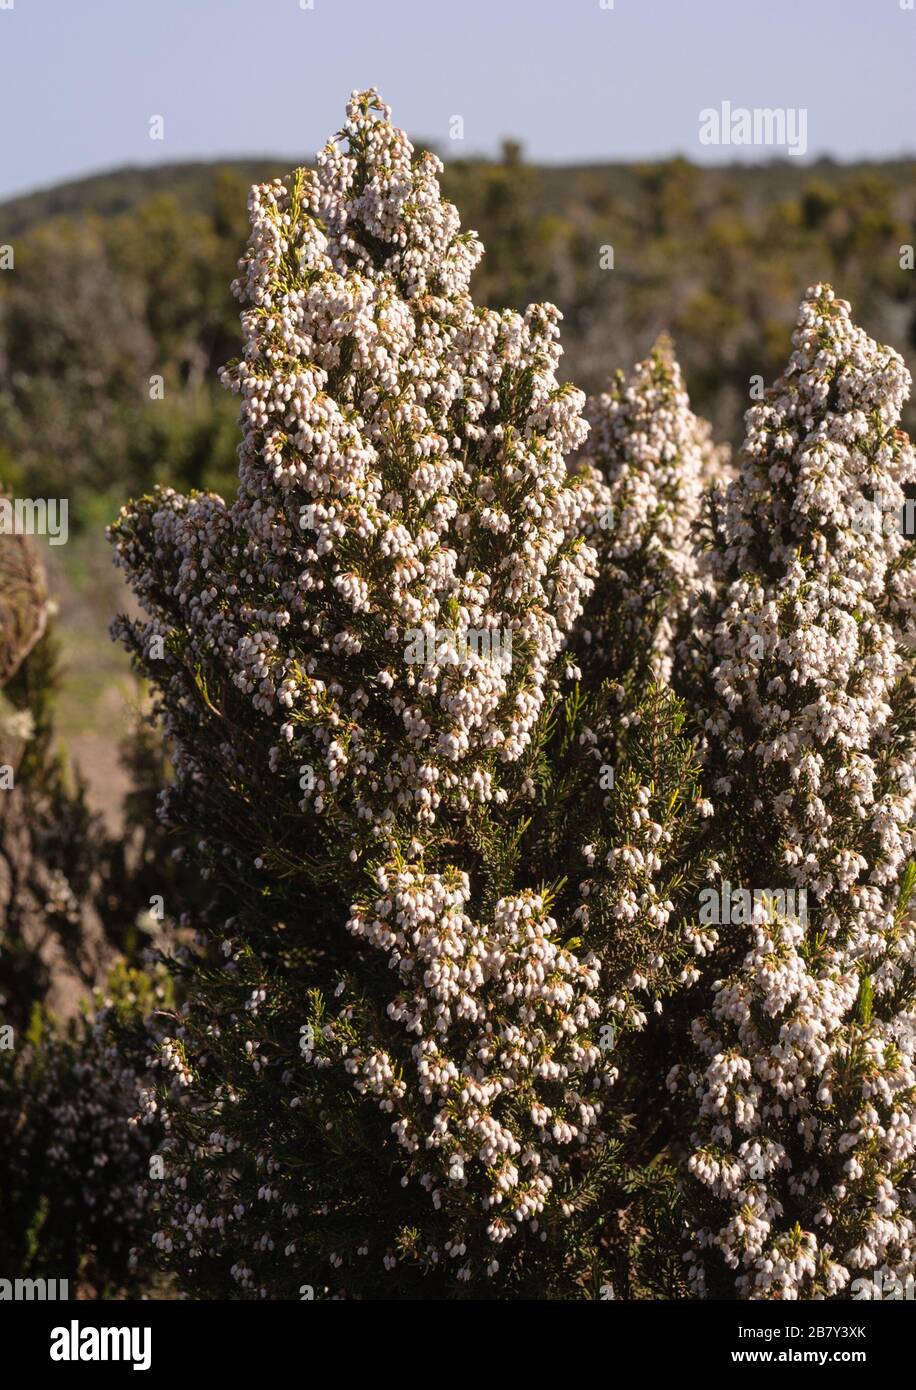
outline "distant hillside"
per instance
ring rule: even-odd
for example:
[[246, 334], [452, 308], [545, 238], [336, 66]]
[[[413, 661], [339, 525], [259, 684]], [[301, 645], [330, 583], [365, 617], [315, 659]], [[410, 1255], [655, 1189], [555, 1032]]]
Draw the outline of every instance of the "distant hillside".
[[[547, 299], [563, 310], [563, 375], [590, 391], [645, 354], [661, 330], [671, 331], [694, 403], [724, 439], [738, 440], [752, 380], [773, 380], [786, 361], [797, 306], [807, 286], [824, 279], [854, 303], [858, 320], [906, 355], [916, 346], [916, 277], [901, 265], [900, 247], [913, 241], [916, 224], [916, 160], [843, 166], [828, 161], [806, 166], [787, 159], [760, 166], [697, 166], [681, 158], [649, 163], [557, 167], [527, 165], [517, 144], [506, 142], [501, 159], [447, 161], [443, 188], [487, 248], [472, 284], [478, 303], [519, 308]], [[156, 481], [183, 487], [231, 487], [235, 470], [236, 404], [218, 385], [218, 369], [239, 350], [238, 305], [228, 290], [248, 235], [247, 196], [250, 185], [286, 173], [291, 160], [269, 157], [120, 169], [0, 203], [0, 243], [15, 243], [15, 274], [0, 274], [0, 479], [57, 494], [64, 473], [76, 526], [93, 506], [105, 512]]]
[[[0, 231], [6, 240], [32, 226], [53, 217], [93, 214], [105, 217], [128, 211], [162, 191], [177, 196], [187, 210], [199, 212], [208, 208], [213, 180], [218, 172], [228, 170], [248, 185], [283, 175], [296, 165], [296, 157], [265, 156], [258, 158], [231, 158], [123, 167], [0, 201]], [[661, 171], [682, 164], [691, 167], [710, 190], [728, 185], [762, 201], [796, 194], [814, 180], [839, 190], [866, 171], [894, 182], [913, 180], [916, 162], [909, 160], [840, 164], [828, 159], [801, 165], [795, 160], [784, 159], [758, 165], [732, 164], [712, 167], [695, 165], [677, 156], [674, 160], [629, 164], [527, 165], [536, 175], [540, 193], [538, 204], [546, 212], [561, 212], [571, 193], [585, 185], [612, 197], [636, 193], [642, 178], [653, 169]], [[439, 151], [450, 169], [499, 167], [499, 161], [449, 159]]]
[[207, 208], [214, 177], [219, 170], [229, 170], [247, 184], [279, 176], [290, 167], [285, 161], [266, 158], [189, 162], [151, 166], [130, 166], [68, 182], [0, 202], [0, 232], [7, 241], [37, 224], [57, 216], [78, 216], [90, 214], [108, 217], [129, 211], [158, 193], [174, 194], [189, 211], [202, 212]]

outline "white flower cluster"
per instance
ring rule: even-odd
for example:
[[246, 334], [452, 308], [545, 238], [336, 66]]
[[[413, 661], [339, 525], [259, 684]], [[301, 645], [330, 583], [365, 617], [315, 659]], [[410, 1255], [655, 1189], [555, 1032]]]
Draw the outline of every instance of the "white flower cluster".
[[[531, 306], [525, 315], [474, 308], [466, 285], [483, 248], [438, 191], [439, 161], [429, 153], [414, 160], [412, 146], [372, 91], [351, 97], [345, 129], [317, 158], [316, 168], [251, 190], [252, 235], [236, 290], [244, 303], [245, 355], [223, 378], [243, 401], [239, 496], [230, 508], [211, 495], [187, 501], [167, 491], [123, 516], [116, 530], [118, 556], [152, 620], [133, 632], [142, 649], [178, 627], [189, 636], [192, 658], [223, 670], [276, 729], [271, 768], [292, 774], [305, 766], [303, 809], [350, 822], [352, 834], [386, 837], [401, 815], [430, 826], [443, 800], [460, 811], [494, 796], [494, 766], [518, 761], [528, 747], [559, 654], [590, 586], [594, 554], [583, 538], [589, 490], [568, 474], [564, 456], [584, 440], [583, 393], [557, 383], [559, 313], [551, 306]], [[474, 648], [438, 654], [434, 636], [441, 629], [500, 633], [511, 644], [512, 664], [491, 662]], [[407, 634], [428, 634], [426, 661], [406, 662]], [[186, 747], [179, 770], [194, 776], [193, 752]]]
[[[474, 1202], [492, 1214], [487, 1232], [491, 1240], [502, 1242], [527, 1220], [534, 1232], [567, 1148], [587, 1142], [601, 1110], [602, 1053], [594, 1041], [600, 963], [590, 956], [580, 960], [555, 942], [558, 929], [540, 896], [531, 892], [499, 900], [487, 926], [466, 915], [471, 890], [466, 873], [426, 874], [414, 867], [379, 869], [377, 899], [353, 909], [350, 932], [385, 951], [404, 988], [388, 1004], [387, 1015], [413, 1037], [410, 1076], [386, 1052], [347, 1048], [346, 1065], [361, 1092], [377, 1096], [382, 1108], [398, 1116], [391, 1128], [411, 1157], [406, 1171], [428, 1189], [437, 1208], [453, 1194], [459, 1223]], [[325, 1030], [327, 1040], [337, 1043], [337, 1027], [332, 1021]]]
[[845, 1289], [855, 1272], [883, 1268], [902, 1278], [913, 1270], [916, 1253], [916, 1068], [913, 1041], [916, 934], [909, 903], [916, 805], [916, 745], [910, 716], [915, 575], [913, 548], [894, 527], [878, 540], [854, 525], [863, 497], [881, 492], [899, 510], [904, 485], [916, 481], [916, 454], [897, 424], [911, 382], [898, 354], [871, 341], [828, 287], [816, 286], [802, 304], [788, 370], [764, 400], [747, 413], [747, 436], [735, 479], [720, 500], [713, 557], [717, 591], [698, 611], [690, 662], [705, 676], [706, 759], [718, 811], [741, 828], [735, 866], [746, 882], [779, 882], [807, 890], [810, 926], [777, 919], [755, 925], [753, 945], [714, 987], [710, 1015], [694, 1024], [701, 1061], [672, 1074], [672, 1088], [686, 1087], [698, 1104], [699, 1122], [690, 1170], [707, 1191], [709, 1224], [699, 1226], [694, 1272], [700, 1288], [708, 1274], [708, 1248], [721, 1252], [744, 1296], [787, 1298], [829, 1296]]
[[[96, 1277], [126, 1288], [133, 1268], [131, 1248], [144, 1229], [154, 1190], [147, 1178], [152, 1141], [149, 1130], [139, 1131], [128, 1122], [142, 1096], [144, 1045], [126, 1044], [124, 1020], [117, 1017], [126, 1007], [121, 994], [117, 1010], [109, 1000], [92, 1021], [76, 1020], [66, 1033], [48, 1021], [40, 1038], [3, 1057], [0, 1067], [0, 1163], [7, 1206], [3, 1232], [9, 1252], [15, 1249], [18, 1231], [24, 1249], [36, 1241], [45, 1258], [53, 1257], [63, 1277], [77, 1278], [88, 1249], [92, 1254]], [[130, 1020], [134, 1032], [142, 1036], [138, 1016]]]
[[[118, 556], [147, 616], [116, 625], [158, 687], [177, 774], [167, 800], [233, 913], [222, 941], [202, 938], [179, 1023], [155, 1059], [165, 1087], [142, 1096], [141, 1117], [163, 1125], [169, 1175], [156, 1242], [178, 1267], [220, 1265], [243, 1292], [287, 1295], [300, 1274], [343, 1294], [428, 1275], [449, 1291], [531, 1268], [592, 1272], [609, 1257], [603, 1198], [636, 1152], [624, 1104], [656, 1108], [644, 1145], [689, 1147], [684, 1184], [694, 1290], [768, 1297], [834, 1296], [874, 1267], [903, 1279], [913, 1266], [916, 933], [909, 910], [916, 791], [912, 677], [916, 577], [909, 542], [892, 526], [877, 540], [858, 525], [863, 496], [899, 511], [916, 459], [898, 424], [909, 381], [899, 356], [870, 342], [827, 288], [808, 292], [787, 374], [749, 415], [735, 479], [711, 500], [709, 561], [691, 550], [703, 486], [725, 463], [690, 407], [668, 344], [590, 404], [590, 450], [572, 474], [564, 457], [584, 442], [583, 395], [558, 383], [558, 313], [547, 305], [520, 314], [475, 308], [467, 284], [482, 249], [438, 192], [439, 161], [415, 153], [374, 92], [352, 96], [344, 129], [309, 169], [251, 191], [252, 236], [237, 285], [247, 345], [224, 379], [241, 398], [240, 482], [235, 501], [161, 491], [124, 512], [113, 530]], [[780, 900], [804, 892], [810, 923], [757, 911], [753, 922], [696, 923], [683, 905], [704, 872]], [[705, 799], [669, 675], [687, 690], [704, 727]], [[664, 1108], [664, 1067], [643, 1074], [682, 1040]], [[580, 684], [561, 700], [562, 670]]]
[[[469, 877], [458, 870], [425, 871], [424, 852], [446, 824], [488, 805], [500, 809], [560, 677], [560, 655], [591, 586], [596, 554], [585, 538], [591, 489], [567, 470], [565, 456], [584, 441], [583, 393], [557, 382], [559, 315], [551, 306], [531, 306], [525, 315], [475, 308], [467, 280], [483, 249], [438, 192], [439, 161], [420, 157], [372, 91], [351, 97], [344, 129], [309, 169], [251, 191], [252, 234], [236, 290], [244, 306], [245, 355], [224, 377], [243, 402], [239, 493], [231, 507], [213, 495], [185, 499], [166, 489], [123, 512], [113, 531], [117, 555], [148, 617], [115, 627], [159, 681], [166, 728], [174, 737], [177, 791], [205, 782], [213, 746], [186, 736], [196, 694], [235, 688], [249, 705], [237, 718], [257, 729], [264, 781], [296, 787], [304, 842], [324, 823], [330, 845], [355, 864], [376, 861], [379, 898], [352, 910], [352, 937], [388, 953], [399, 990], [386, 1008], [401, 1045], [392, 1056], [372, 1019], [353, 1044], [349, 1026], [360, 992], [341, 981], [337, 1014], [315, 1043], [314, 1069], [334, 1068], [393, 1115], [392, 1129], [429, 1210], [456, 1207], [449, 1257], [479, 1242], [456, 1235], [474, 1211], [491, 1248], [543, 1210], [563, 1148], [590, 1140], [601, 1103], [584, 1088], [596, 1086], [603, 1058], [594, 1041], [596, 966], [558, 945], [559, 930], [537, 893], [502, 898], [484, 915], [469, 915]], [[273, 1222], [229, 1200], [230, 1180], [198, 1201], [172, 1183], [173, 1220], [159, 1232], [159, 1245], [197, 1255], [242, 1216], [258, 1233], [232, 1276], [248, 1289], [258, 1251], [274, 1248]], [[157, 1062], [186, 1085], [188, 1036], [181, 1031]], [[254, 1075], [270, 1074], [272, 1050], [250, 1037], [244, 1053]], [[248, 776], [228, 729], [220, 753], [232, 777]], [[485, 644], [460, 639], [490, 633], [512, 660], [489, 661]], [[217, 1162], [228, 1144], [213, 1135], [193, 1156]], [[163, 1149], [176, 1171], [182, 1164], [172, 1136]], [[444, 629], [458, 639], [443, 651], [437, 637]]]
[[[661, 1014], [665, 995], [690, 987], [698, 977], [693, 957], [705, 954], [708, 931], [685, 925], [667, 891], [674, 856], [672, 804], [661, 787], [640, 784], [633, 779], [608, 816], [599, 860], [597, 845], [585, 845], [581, 852], [590, 873], [578, 883], [579, 903], [573, 917], [588, 939], [601, 944], [603, 1021], [616, 1035], [625, 1030], [644, 1030], [647, 1020], [646, 1007]], [[694, 798], [693, 811], [698, 818], [705, 814], [705, 803]], [[678, 806], [677, 820], [687, 813], [689, 805]]]
[[674, 627], [696, 582], [697, 564], [691, 550], [691, 529], [698, 513], [703, 479], [721, 468], [721, 452], [712, 444], [709, 425], [693, 415], [670, 340], [663, 336], [647, 359], [637, 365], [628, 379], [619, 371], [602, 394], [589, 398], [585, 411], [591, 429], [581, 465], [592, 483], [594, 500], [588, 536], [599, 552], [600, 578], [584, 619], [582, 639], [593, 647], [593, 658], [610, 669], [619, 668], [626, 654], [645, 653], [658, 676], [669, 677]]

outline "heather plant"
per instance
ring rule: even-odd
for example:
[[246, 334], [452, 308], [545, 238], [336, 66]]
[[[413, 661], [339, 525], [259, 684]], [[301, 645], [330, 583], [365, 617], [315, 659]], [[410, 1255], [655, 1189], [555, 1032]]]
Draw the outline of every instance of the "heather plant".
[[[155, 1039], [137, 1121], [161, 1127], [160, 1180], [145, 1204], [159, 1258], [191, 1293], [261, 1297], [630, 1296], [837, 1297], [861, 1271], [904, 1277], [911, 1270], [913, 1112], [912, 544], [891, 524], [914, 474], [913, 448], [897, 426], [909, 383], [900, 359], [853, 326], [846, 304], [821, 287], [804, 300], [788, 371], [747, 417], [747, 438], [726, 488], [727, 459], [691, 410], [669, 343], [591, 402], [558, 380], [560, 315], [547, 304], [520, 313], [476, 306], [468, 286], [483, 248], [438, 191], [439, 160], [416, 153], [373, 91], [352, 95], [344, 128], [307, 169], [251, 190], [251, 239], [234, 288], [241, 301], [245, 351], [222, 375], [242, 405], [237, 496], [158, 491], [123, 510], [110, 534], [142, 612], [114, 626], [153, 688], [173, 770], [159, 809], [182, 869], [165, 879], [177, 1003]], [[181, 873], [203, 883], [186, 899]]]
[[21, 1277], [68, 1279], [71, 1298], [90, 1289], [95, 1296], [124, 1296], [149, 1288], [148, 1264], [139, 1268], [131, 1252], [138, 1241], [145, 1241], [146, 1213], [155, 1190], [151, 1153], [157, 1138], [154, 1115], [147, 1126], [138, 1123], [150, 1051], [157, 1037], [156, 1011], [171, 1001], [170, 985], [163, 975], [117, 965], [93, 1004], [63, 1024], [36, 1003], [27, 1029], [17, 1034], [15, 1047], [0, 1049], [0, 1259], [4, 1271]]
[[[766, 889], [749, 925], [710, 927], [715, 975], [708, 977], [707, 1007], [693, 1024], [693, 1055], [674, 1067], [669, 1084], [684, 1106], [682, 1124], [691, 1136], [685, 1193], [693, 1236], [688, 1265], [695, 1294], [780, 1298], [848, 1297], [852, 1280], [880, 1272], [902, 1278], [912, 1273], [916, 1080], [913, 1052], [914, 997], [913, 864], [914, 761], [913, 650], [914, 547], [896, 520], [916, 473], [913, 445], [898, 425], [911, 380], [898, 354], [873, 342], [852, 320], [849, 306], [825, 286], [815, 286], [802, 303], [787, 371], [746, 416], [747, 435], [733, 483], [714, 500], [707, 539], [714, 583], [697, 608], [683, 649], [683, 679], [705, 737], [704, 772], [717, 811], [713, 827], [724, 877], [745, 890]], [[805, 913], [787, 911], [776, 893], [804, 894]]]
[[[566, 467], [585, 435], [581, 392], [557, 382], [558, 315], [550, 305], [503, 313], [474, 306], [467, 283], [483, 249], [438, 192], [439, 160], [415, 153], [373, 92], [352, 96], [345, 128], [308, 169], [251, 191], [252, 234], [237, 284], [247, 348], [223, 379], [242, 399], [237, 499], [160, 491], [123, 511], [112, 531], [117, 556], [146, 614], [114, 628], [154, 684], [175, 770], [161, 808], [212, 886], [212, 904], [193, 921], [198, 940], [173, 963], [184, 1002], [156, 1058], [164, 1088], [147, 1102], [166, 1127], [156, 1246], [189, 1288], [260, 1296], [578, 1293], [649, 1278], [640, 1245], [652, 1224], [669, 1221], [677, 1196], [657, 1125], [636, 1132], [630, 1109], [650, 1110], [667, 1069], [645, 1064], [647, 1022], [694, 979], [695, 938], [684, 926], [703, 802], [678, 700], [652, 686], [622, 732], [609, 683], [584, 680], [567, 647], [596, 573], [594, 477]], [[653, 1278], [671, 1291], [681, 1262], [658, 1257]]]
[[693, 415], [670, 339], [662, 335], [647, 359], [636, 366], [629, 377], [619, 370], [602, 393], [588, 400], [585, 412], [591, 428], [581, 466], [593, 482], [595, 504], [589, 535], [598, 552], [598, 578], [578, 632], [578, 651], [594, 677], [671, 676], [673, 636], [697, 582], [698, 566], [692, 549], [691, 530], [699, 512], [702, 486], [722, 468], [721, 452], [712, 443], [709, 425]]

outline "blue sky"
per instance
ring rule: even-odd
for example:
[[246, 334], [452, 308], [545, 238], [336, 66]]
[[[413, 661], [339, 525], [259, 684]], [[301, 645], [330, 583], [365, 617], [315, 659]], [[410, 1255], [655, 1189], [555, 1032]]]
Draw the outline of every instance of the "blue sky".
[[[901, 9], [901, 0], [617, 0], [606, 10], [600, 0], [312, 0], [312, 10], [293, 0], [0, 0], [0, 197], [117, 166], [249, 153], [309, 158], [339, 124], [347, 95], [352, 88], [376, 85], [409, 132], [460, 154], [496, 152], [503, 136], [519, 137], [529, 158], [552, 162], [621, 160], [683, 153], [699, 161], [769, 157], [775, 151], [704, 145], [698, 140], [698, 112], [729, 100], [734, 107], [806, 108], [808, 159], [826, 152], [839, 159], [898, 156], [916, 151], [916, 11]], [[456, 114], [464, 119], [464, 142], [449, 142], [449, 121]], [[150, 117], [164, 117], [164, 140], [149, 139]]]

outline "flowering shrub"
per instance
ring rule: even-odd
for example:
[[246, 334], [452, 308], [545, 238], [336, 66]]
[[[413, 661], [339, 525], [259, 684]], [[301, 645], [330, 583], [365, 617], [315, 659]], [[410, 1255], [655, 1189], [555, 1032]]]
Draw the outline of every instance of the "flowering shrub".
[[703, 479], [716, 476], [724, 466], [720, 451], [713, 445], [709, 425], [692, 414], [670, 340], [662, 337], [647, 360], [637, 365], [629, 379], [619, 370], [605, 392], [588, 401], [586, 413], [591, 428], [582, 465], [594, 480], [593, 538], [599, 553], [599, 577], [582, 623], [579, 637], [590, 665], [603, 675], [621, 674], [637, 663], [644, 663], [666, 678], [671, 674], [673, 634], [697, 580], [698, 566], [691, 544], [691, 530], [698, 516]]
[[693, 1026], [696, 1060], [675, 1068], [670, 1080], [697, 1105], [690, 1168], [698, 1220], [692, 1271], [697, 1289], [729, 1287], [747, 1296], [808, 1297], [843, 1295], [857, 1271], [912, 1272], [916, 1077], [914, 1069], [914, 930], [909, 908], [913, 886], [914, 724], [912, 697], [916, 550], [897, 526], [863, 529], [863, 503], [879, 495], [895, 516], [916, 473], [913, 445], [897, 426], [910, 379], [898, 354], [873, 342], [851, 322], [849, 305], [819, 285], [802, 302], [789, 367], [761, 404], [750, 409], [736, 478], [714, 507], [712, 550], [715, 590], [699, 609], [689, 652], [707, 746], [706, 773], [718, 810], [730, 877], [745, 884], [782, 884], [807, 893], [807, 922], [763, 908], [750, 928], [722, 935], [709, 1009]]
[[96, 1011], [71, 1020], [65, 1029], [36, 1009], [28, 1031], [14, 1051], [0, 1050], [0, 1256], [5, 1270], [29, 1276], [70, 1280], [70, 1297], [82, 1286], [91, 1286], [99, 1296], [116, 1296], [149, 1284], [146, 1269], [138, 1274], [130, 1249], [144, 1231], [147, 1209], [154, 1191], [149, 1164], [156, 1130], [130, 1124], [140, 1105], [150, 1046], [157, 1030], [150, 1011], [169, 999], [168, 982], [122, 966], [113, 972], [106, 995], [98, 994]]
[[[158, 491], [121, 512], [111, 539], [144, 614], [114, 627], [154, 686], [175, 769], [161, 809], [211, 886], [210, 904], [181, 919], [197, 936], [173, 963], [182, 1002], [158, 1047], [141, 1114], [164, 1127], [153, 1244], [187, 1289], [219, 1296], [539, 1296], [834, 1293], [873, 1256], [898, 1272], [908, 1259], [910, 1067], [902, 1022], [909, 1007], [908, 548], [894, 535], [875, 547], [850, 538], [849, 511], [865, 484], [892, 490], [909, 478], [913, 451], [894, 428], [906, 380], [897, 357], [870, 344], [826, 290], [806, 303], [790, 373], [749, 419], [750, 436], [727, 493], [714, 493], [705, 550], [693, 550], [703, 486], [725, 463], [690, 407], [668, 344], [587, 407], [589, 442], [582, 393], [558, 382], [558, 313], [549, 305], [504, 312], [476, 307], [467, 287], [483, 249], [438, 192], [438, 160], [415, 152], [374, 93], [353, 94], [343, 130], [308, 169], [251, 191], [251, 236], [238, 281], [246, 352], [223, 376], [242, 401], [238, 497]], [[776, 917], [725, 932], [699, 914], [699, 889], [727, 871], [738, 883], [804, 887], [815, 901], [813, 932]]]
[[[353, 97], [345, 130], [309, 171], [251, 193], [252, 235], [240, 282], [248, 349], [224, 378], [243, 398], [239, 496], [234, 504], [161, 492], [124, 513], [113, 531], [118, 557], [149, 616], [117, 629], [158, 685], [177, 776], [163, 803], [168, 819], [195, 832], [196, 852], [231, 914], [189, 963], [188, 1007], [159, 1065], [186, 1087], [188, 1104], [166, 1111], [166, 1208], [157, 1244], [204, 1281], [231, 1276], [243, 1290], [296, 1293], [301, 1284], [373, 1291], [405, 1256], [401, 1290], [434, 1274], [443, 1290], [486, 1281], [592, 1275], [604, 1212], [593, 1195], [589, 1257], [577, 1267], [568, 1223], [588, 1198], [581, 1184], [596, 1164], [610, 1172], [624, 1121], [604, 1113], [619, 1068], [611, 1035], [643, 1027], [646, 1003], [672, 986], [688, 944], [667, 941], [675, 795], [698, 799], [689, 744], [670, 735], [671, 697], [655, 692], [642, 736], [607, 797], [599, 783], [613, 713], [604, 689], [560, 691], [578, 675], [562, 652], [591, 584], [597, 554], [586, 538], [597, 501], [588, 477], [569, 473], [565, 456], [585, 439], [581, 393], [557, 383], [557, 312], [535, 305], [524, 316], [474, 308], [466, 283], [481, 250], [437, 192], [435, 159], [417, 158], [374, 95]], [[507, 634], [510, 662], [449, 636], [471, 630]], [[624, 926], [603, 963], [582, 935], [607, 938], [616, 919]], [[224, 966], [213, 993], [203, 982], [217, 952]]]

